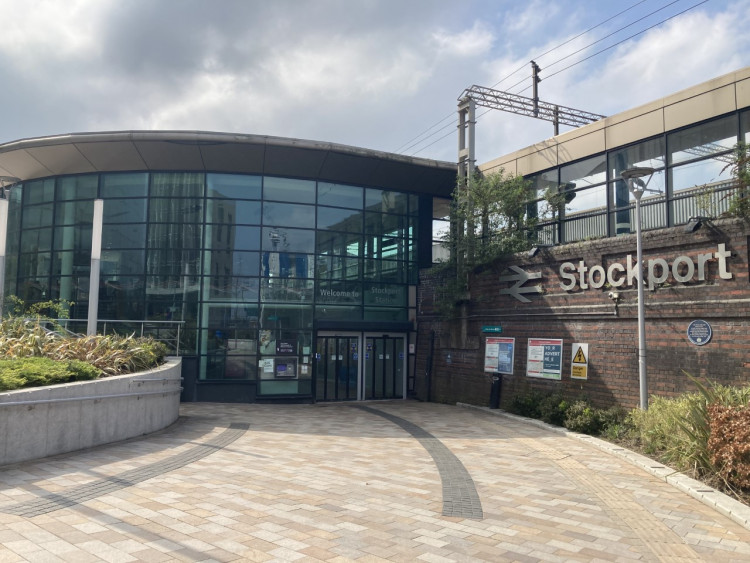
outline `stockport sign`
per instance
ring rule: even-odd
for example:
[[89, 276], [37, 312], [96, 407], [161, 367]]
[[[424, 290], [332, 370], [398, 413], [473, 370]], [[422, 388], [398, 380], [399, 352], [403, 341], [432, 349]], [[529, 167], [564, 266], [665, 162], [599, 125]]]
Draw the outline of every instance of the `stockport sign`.
[[[658, 284], [666, 282], [671, 274], [677, 283], [687, 283], [694, 280], [705, 281], [709, 262], [716, 258], [718, 265], [718, 276], [722, 279], [732, 279], [732, 275], [727, 268], [727, 259], [731, 257], [731, 252], [726, 250], [724, 243], [719, 243], [716, 252], [698, 254], [695, 258], [685, 255], [677, 256], [671, 263], [661, 258], [649, 259], [645, 264], [647, 272], [643, 280], [647, 280], [649, 290], [653, 290]], [[632, 255], [626, 255], [626, 264], [612, 263], [605, 269], [602, 265], [587, 266], [583, 260], [577, 263], [569, 262], [562, 263], [559, 268], [560, 286], [565, 291], [574, 290], [577, 286], [581, 289], [595, 289], [603, 287], [605, 283], [614, 288], [625, 286], [635, 286], [637, 279], [637, 264]]]

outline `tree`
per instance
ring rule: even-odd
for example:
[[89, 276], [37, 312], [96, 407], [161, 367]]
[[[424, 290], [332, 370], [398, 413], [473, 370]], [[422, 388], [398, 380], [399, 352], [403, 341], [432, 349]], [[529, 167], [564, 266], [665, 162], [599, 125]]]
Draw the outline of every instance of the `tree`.
[[468, 278], [471, 271], [517, 252], [529, 249], [533, 242], [533, 232], [537, 219], [529, 216], [527, 212], [531, 184], [520, 176], [513, 175], [501, 170], [483, 176], [478, 172], [464, 185], [458, 184], [454, 190], [450, 230], [443, 241], [451, 251], [451, 259], [440, 267], [449, 270], [456, 275], [442, 287], [442, 294], [439, 298], [438, 307], [444, 315], [450, 316], [455, 312], [455, 308], [468, 293]]
[[731, 170], [734, 185], [727, 213], [730, 215], [746, 219], [750, 219], [750, 145], [740, 141], [734, 148], [732, 155], [732, 162], [725, 167]]

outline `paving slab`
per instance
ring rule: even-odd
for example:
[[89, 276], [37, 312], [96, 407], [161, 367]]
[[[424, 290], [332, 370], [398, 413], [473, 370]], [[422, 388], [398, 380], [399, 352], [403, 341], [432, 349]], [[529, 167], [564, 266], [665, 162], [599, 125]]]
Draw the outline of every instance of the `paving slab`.
[[683, 561], [750, 562], [750, 531], [716, 492], [689, 483], [649, 460], [639, 462], [619, 448], [521, 419], [483, 410], [409, 401], [301, 405], [182, 404], [179, 422], [162, 432], [98, 448], [0, 468], [0, 561]]

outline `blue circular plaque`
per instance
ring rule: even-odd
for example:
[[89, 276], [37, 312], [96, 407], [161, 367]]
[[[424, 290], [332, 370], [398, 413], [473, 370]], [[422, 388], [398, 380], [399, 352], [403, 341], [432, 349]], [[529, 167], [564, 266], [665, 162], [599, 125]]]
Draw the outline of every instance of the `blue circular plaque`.
[[689, 325], [687, 331], [687, 338], [695, 345], [701, 346], [704, 345], [710, 341], [712, 336], [712, 329], [710, 324], [703, 320], [694, 320]]

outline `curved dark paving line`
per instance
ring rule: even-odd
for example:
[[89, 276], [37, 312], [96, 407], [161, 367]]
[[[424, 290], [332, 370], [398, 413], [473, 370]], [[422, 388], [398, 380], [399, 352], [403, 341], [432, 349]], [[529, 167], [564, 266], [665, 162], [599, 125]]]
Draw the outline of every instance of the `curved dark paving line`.
[[80, 504], [87, 501], [134, 485], [160, 475], [176, 470], [210, 455], [237, 440], [249, 429], [249, 423], [232, 423], [227, 430], [205, 443], [196, 446], [182, 453], [163, 460], [124, 472], [118, 475], [98, 479], [92, 482], [70, 488], [63, 494], [53, 494], [45, 495], [33, 500], [6, 507], [1, 507], [0, 512], [29, 518], [49, 513], [64, 508]]
[[442, 516], [448, 516], [475, 519], [483, 519], [483, 512], [481, 502], [473, 481], [469, 473], [460, 460], [438, 439], [420, 427], [404, 419], [370, 407], [358, 405], [354, 407], [385, 418], [399, 426], [416, 438], [434, 460], [442, 482], [443, 504]]

